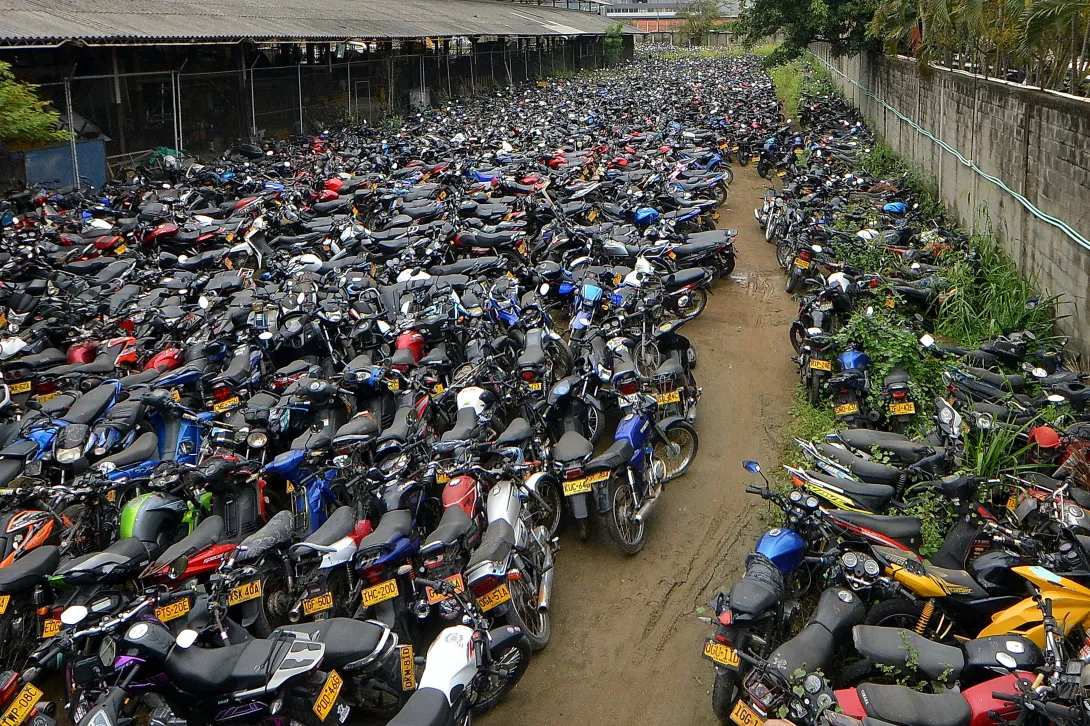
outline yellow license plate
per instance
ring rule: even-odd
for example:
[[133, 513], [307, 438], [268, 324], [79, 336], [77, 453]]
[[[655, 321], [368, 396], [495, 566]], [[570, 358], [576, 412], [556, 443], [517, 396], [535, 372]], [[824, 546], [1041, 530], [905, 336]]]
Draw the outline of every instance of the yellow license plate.
[[486, 612], [511, 599], [510, 592], [506, 582], [483, 596], [477, 598], [477, 602], [482, 612]]
[[233, 264], [230, 258], [225, 256], [224, 260], [224, 264], [225, 268], [229, 270], [233, 269]]
[[343, 680], [335, 670], [331, 670], [313, 705], [313, 710], [323, 722], [335, 704], [343, 685]]
[[32, 383], [29, 381], [24, 381], [11, 385], [9, 390], [12, 395], [21, 393], [28, 392], [32, 389]]
[[417, 685], [416, 678], [413, 646], [409, 644], [399, 645], [399, 658], [402, 681], [402, 687], [403, 691], [411, 691], [415, 690]]
[[363, 606], [368, 607], [396, 597], [399, 593], [398, 586], [396, 579], [391, 579], [374, 586], [364, 589], [361, 594], [362, 602]]
[[169, 622], [185, 615], [190, 611], [190, 605], [189, 598], [187, 597], [157, 608], [156, 607], [155, 612], [156, 617], [162, 622]]
[[4, 327], [7, 323], [7, 318], [6, 313], [0, 313], [0, 328]]
[[565, 496], [571, 496], [579, 494], [588, 493], [592, 491], [592, 487], [586, 478], [582, 478], [563, 482], [563, 492]]
[[10, 602], [10, 595], [2, 595], [0, 598], [0, 614], [6, 613], [8, 607]]
[[528, 385], [531, 391], [543, 391], [543, 382], [532, 382]]
[[48, 401], [60, 395], [60, 392], [55, 391], [47, 394], [42, 394], [34, 396], [34, 400], [39, 403], [43, 403]]
[[[441, 602], [451, 597], [446, 594], [435, 592], [430, 586], [426, 588], [427, 601], [430, 606]], [[464, 591], [464, 581], [462, 575], [459, 573], [443, 579], [454, 585], [456, 592], [460, 593]]]
[[740, 663], [740, 658], [737, 652], [731, 647], [712, 641], [707, 641], [704, 646], [703, 655], [714, 662], [732, 668], [738, 668]]
[[437, 395], [442, 394], [446, 390], [444, 385], [438, 382], [434, 387], [434, 393]]
[[676, 258], [676, 254], [673, 250], [669, 250], [671, 251], [668, 251], [667, 255], [671, 260]]
[[115, 254], [120, 255], [127, 251], [127, 245], [122, 244], [115, 248]]
[[235, 238], [235, 233], [231, 232], [228, 232], [225, 238], [228, 243], [232, 242]]
[[801, 269], [808, 269], [810, 266], [810, 262], [801, 258], [797, 258], [793, 261], [795, 266]]
[[680, 391], [672, 391], [670, 392], [657, 394], [656, 399], [659, 405], [663, 405], [667, 404], [680, 402]]
[[5, 726], [19, 726], [30, 714], [44, 693], [32, 684], [28, 683], [22, 689], [0, 719]]
[[172, 389], [170, 393], [172, 399], [175, 403], [179, 403], [181, 399], [180, 392], [176, 389]]
[[400, 380], [396, 378], [392, 378], [387, 381], [388, 390], [393, 391], [400, 391]]
[[611, 472], [608, 470], [604, 470], [588, 476], [585, 480], [590, 484], [602, 482], [608, 480]]
[[262, 593], [261, 580], [255, 580], [235, 587], [229, 592], [228, 601], [228, 606], [234, 606], [247, 601], [261, 597]]
[[439, 470], [436, 474], [436, 482], [439, 484], [445, 484], [449, 483], [451, 479], [450, 475], [443, 471]]
[[818, 370], [831, 372], [831, 361], [811, 358], [809, 361], [809, 369]]
[[782, 178], [786, 176], [787, 172], [783, 170], [777, 172], [777, 176]]
[[1016, 510], [1018, 503], [1018, 496], [1012, 496], [1008, 498], [1006, 504], [1006, 508], [1013, 512]]
[[304, 615], [309, 615], [331, 609], [333, 606], [333, 598], [331, 592], [328, 592], [306, 599], [302, 602]]
[[735, 705], [731, 713], [731, 720], [739, 726], [763, 726], [764, 722], [756, 712], [744, 702], [739, 700]]
[[235, 396], [217, 403], [213, 407], [214, 413], [221, 413], [229, 410], [239, 405], [240, 401], [239, 397]]
[[44, 621], [43, 623], [42, 638], [50, 638], [55, 636], [61, 631], [61, 620], [52, 618]]
[[908, 415], [916, 413], [914, 402], [904, 402], [902, 403], [891, 403], [889, 406], [889, 413], [895, 415]]
[[846, 403], [835, 407], [835, 415], [840, 416], [844, 416], [858, 413], [860, 407], [855, 403]]

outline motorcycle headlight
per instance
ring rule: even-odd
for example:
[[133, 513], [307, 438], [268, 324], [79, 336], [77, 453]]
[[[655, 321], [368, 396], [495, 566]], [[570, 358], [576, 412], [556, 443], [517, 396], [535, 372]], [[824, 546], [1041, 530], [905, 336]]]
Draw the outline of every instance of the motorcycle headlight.
[[409, 460], [408, 454], [403, 453], [385, 460], [380, 464], [380, 469], [385, 475], [390, 476], [399, 472], [408, 466]]
[[250, 448], [264, 448], [268, 442], [268, 438], [265, 432], [258, 431], [249, 434], [246, 439], [246, 445]]
[[327, 311], [322, 314], [322, 317], [328, 322], [335, 324], [340, 323], [343, 319], [343, 314], [339, 311]]
[[73, 447], [58, 450], [56, 454], [56, 461], [61, 464], [69, 464], [78, 460], [82, 455], [82, 447]]
[[286, 320], [283, 327], [284, 331], [290, 335], [294, 335], [300, 332], [303, 327], [303, 321], [301, 317], [291, 317]]
[[349, 467], [351, 463], [351, 457], [347, 455], [339, 455], [334, 457], [332, 462], [334, 467], [338, 469], [345, 469]]

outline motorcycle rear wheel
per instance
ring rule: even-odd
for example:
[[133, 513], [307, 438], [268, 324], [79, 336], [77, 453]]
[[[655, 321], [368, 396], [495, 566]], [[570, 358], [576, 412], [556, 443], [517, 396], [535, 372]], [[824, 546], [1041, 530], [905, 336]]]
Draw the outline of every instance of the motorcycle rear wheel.
[[512, 591], [512, 602], [505, 617], [509, 625], [521, 628], [529, 641], [533, 651], [540, 651], [548, 645], [551, 633], [551, 626], [548, 612], [537, 610], [537, 587], [531, 587], [530, 580], [524, 579], [511, 583]]
[[719, 721], [725, 724], [731, 723], [730, 714], [739, 695], [738, 675], [734, 672], [728, 671], [726, 672], [716, 672], [712, 692], [712, 709]]
[[695, 318], [701, 314], [707, 306], [708, 298], [707, 293], [703, 290], [699, 289], [695, 289], [688, 292], [689, 299], [688, 304], [684, 306], [678, 305], [678, 314], [681, 319], [688, 320]]

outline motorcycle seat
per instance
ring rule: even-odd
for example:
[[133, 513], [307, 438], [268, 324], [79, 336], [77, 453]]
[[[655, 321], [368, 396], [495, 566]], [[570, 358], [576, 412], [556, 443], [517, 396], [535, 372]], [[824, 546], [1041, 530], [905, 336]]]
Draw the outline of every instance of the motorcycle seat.
[[663, 280], [663, 284], [666, 289], [675, 289], [701, 282], [707, 277], [707, 272], [702, 268], [689, 268], [667, 276]]
[[670, 358], [663, 362], [652, 374], [652, 378], [683, 378], [685, 375], [685, 371], [681, 364], [677, 360]]
[[37, 443], [31, 440], [21, 440], [10, 444], [0, 451], [0, 461], [8, 459], [22, 461], [38, 452], [39, 447]]
[[89, 425], [99, 418], [114, 399], [116, 392], [116, 387], [114, 383], [108, 383], [97, 387], [79, 398], [73, 403], [64, 416], [64, 420], [71, 424], [80, 424]]
[[513, 420], [499, 436], [496, 441], [497, 446], [519, 446], [523, 444], [531, 438], [533, 433], [532, 429], [527, 421], [520, 417]]
[[502, 563], [506, 561], [512, 550], [516, 539], [512, 526], [506, 520], [496, 520], [489, 523], [480, 545], [471, 557], [466, 567], [467, 573], [482, 562], [493, 562]]
[[479, 232], [464, 232], [457, 235], [456, 240], [459, 245], [469, 247], [494, 247], [510, 245], [518, 238], [519, 233], [514, 231], [489, 233]]
[[747, 558], [745, 575], [731, 586], [729, 597], [730, 609], [736, 614], [759, 615], [776, 608], [780, 603], [784, 590], [783, 576], [773, 563], [766, 558], [754, 554]]
[[85, 554], [63, 562], [56, 568], [56, 574], [64, 576], [64, 581], [70, 585], [105, 584], [122, 582], [135, 576], [150, 562], [152, 545], [133, 537], [126, 537], [116, 541], [101, 551]]
[[299, 244], [303, 244], [321, 239], [325, 235], [321, 232], [309, 232], [304, 234], [295, 236], [289, 235], [280, 235], [272, 241], [271, 246], [289, 246]]
[[10, 594], [23, 591], [30, 587], [44, 582], [48, 576], [53, 574], [60, 560], [60, 551], [57, 546], [48, 545], [35, 548], [6, 567], [0, 568], [0, 594]]
[[818, 622], [810, 622], [795, 636], [777, 648], [769, 658], [769, 662], [774, 664], [788, 679], [800, 669], [807, 672], [824, 669], [836, 651], [836, 639], [833, 633], [824, 625]]
[[349, 535], [353, 530], [357, 522], [354, 510], [349, 506], [341, 506], [331, 514], [321, 526], [307, 537], [304, 541], [311, 544], [322, 546], [329, 546]]
[[441, 441], [464, 441], [473, 438], [479, 427], [478, 417], [475, 409], [471, 407], [463, 407], [458, 410], [456, 417], [456, 421], [453, 427], [442, 435]]
[[338, 446], [342, 444], [372, 437], [379, 433], [379, 423], [370, 413], [364, 412], [354, 417], [344, 424], [334, 434], [333, 443]]
[[616, 441], [602, 454], [589, 461], [586, 466], [587, 470], [615, 469], [626, 466], [634, 454], [634, 450], [630, 442], [626, 439], [621, 439]]
[[55, 417], [58, 417], [72, 405], [76, 400], [76, 396], [71, 393], [65, 393], [54, 397], [41, 404], [41, 413]]
[[858, 686], [859, 697], [868, 715], [905, 726], [968, 726], [972, 719], [972, 711], [964, 695], [953, 690], [937, 694], [922, 693], [904, 686], [868, 684]]
[[212, 515], [207, 517], [189, 534], [179, 541], [169, 547], [155, 559], [151, 567], [155, 568], [167, 565], [183, 555], [190, 556], [220, 542], [224, 534], [225, 526], [223, 518], [218, 515]]
[[812, 470], [808, 470], [807, 474], [817, 480], [838, 488], [873, 512], [886, 510], [892, 501], [895, 492], [892, 486], [879, 484], [874, 484], [848, 479], [843, 479]]
[[322, 621], [299, 623], [281, 627], [276, 631], [290, 631], [306, 634], [311, 640], [326, 645], [321, 663], [324, 668], [335, 668], [342, 672], [351, 672], [355, 661], [372, 660], [376, 650], [393, 642], [386, 627], [372, 621], [361, 621], [343, 617], [335, 617]]
[[112, 258], [106, 257], [98, 257], [90, 259], [68, 263], [61, 267], [64, 271], [79, 275], [82, 274], [90, 274], [98, 272], [105, 268], [113, 262]]
[[437, 203], [425, 201], [421, 203], [415, 203], [403, 206], [400, 211], [416, 220], [427, 217], [433, 217], [440, 212], [440, 207]]
[[[849, 432], [840, 432], [837, 436], [845, 443], [854, 448], [870, 452], [874, 448], [893, 455], [902, 462], [906, 464], [913, 464], [936, 453], [936, 450], [924, 442], [914, 441], [905, 438], [874, 436], [869, 436], [862, 430], [857, 429]], [[884, 432], [867, 432], [879, 434]], [[842, 434], [848, 433], [847, 438]]]
[[947, 682], [955, 681], [965, 666], [965, 655], [961, 648], [937, 643], [907, 629], [864, 625], [857, 625], [853, 631], [854, 645], [859, 654], [877, 664], [891, 666], [905, 671], [914, 670], [932, 680], [942, 679]]
[[408, 536], [412, 531], [413, 526], [411, 513], [406, 510], [391, 510], [382, 516], [378, 525], [373, 532], [365, 537], [360, 543], [359, 548], [361, 552], [370, 548], [383, 548], [404, 537]]
[[910, 516], [891, 516], [853, 512], [842, 510], [832, 510], [829, 515], [835, 519], [873, 530], [889, 537], [907, 546], [917, 554], [922, 543], [922, 524], [919, 518]]
[[123, 390], [127, 390], [139, 386], [150, 383], [162, 373], [158, 369], [152, 368], [141, 372], [125, 376], [120, 379], [120, 384]]
[[826, 444], [818, 444], [817, 447], [821, 454], [848, 468], [855, 475], [868, 484], [879, 484], [892, 486], [897, 483], [902, 475], [902, 471], [896, 468], [863, 459], [846, 450]]
[[376, 246], [380, 252], [393, 253], [400, 252], [411, 245], [412, 240], [407, 237], [400, 237], [398, 238], [381, 240], [377, 241]]
[[411, 424], [416, 418], [415, 410], [407, 405], [396, 409], [391, 426], [384, 430], [378, 441], [380, 444], [392, 441], [403, 443], [407, 441], [411, 428]]
[[995, 373], [986, 369], [968, 366], [967, 371], [972, 375], [988, 385], [1007, 391], [1015, 393], [1020, 393], [1024, 390], [1025, 381], [1023, 377], [1017, 374], [1007, 375]]
[[437, 688], [422, 687], [415, 691], [395, 717], [387, 723], [387, 726], [444, 726], [450, 722], [451, 707], [445, 693]]
[[499, 266], [502, 262], [501, 258], [494, 256], [481, 256], [481, 257], [462, 259], [450, 264], [432, 266], [428, 271], [432, 276], [455, 274], [481, 274]]
[[717, 241], [710, 240], [706, 241], [692, 241], [669, 248], [679, 257], [685, 257], [711, 253], [717, 250], [720, 245], [726, 243], [726, 238], [722, 236], [722, 239]]
[[62, 351], [56, 348], [48, 348], [38, 353], [27, 355], [22, 357], [8, 365], [4, 367], [10, 369], [26, 367], [27, 368], [40, 368], [51, 367], [62, 364], [67, 360], [66, 354]]
[[[273, 673], [280, 662], [269, 663], [275, 644], [275, 640], [254, 640], [247, 643], [216, 648], [193, 647], [185, 649], [175, 647], [170, 650], [164, 662], [164, 670], [170, 679], [184, 691], [196, 694], [218, 694], [258, 688], [265, 685], [267, 674]], [[289, 650], [281, 646], [283, 657], [287, 657]]]
[[275, 373], [276, 376], [295, 376], [307, 373], [312, 364], [304, 359], [297, 359], [277, 369]]
[[157, 435], [153, 432], [146, 432], [140, 436], [131, 444], [122, 451], [99, 460], [95, 465], [108, 464], [113, 464], [116, 468], [121, 469], [145, 461], [158, 459], [159, 443]]
[[451, 361], [444, 344], [439, 344], [434, 348], [427, 352], [419, 363], [424, 366], [428, 366], [438, 368], [450, 368]]
[[294, 521], [291, 511], [282, 511], [273, 516], [265, 525], [245, 538], [240, 544], [236, 560], [239, 563], [255, 561], [271, 550], [293, 539], [294, 529]]
[[240, 386], [249, 378], [250, 370], [250, 359], [248, 348], [245, 354], [233, 356], [230, 363], [224, 372], [214, 378], [213, 383], [223, 382], [236, 387]]
[[518, 368], [529, 367], [540, 367], [545, 365], [547, 361], [547, 357], [545, 352], [540, 343], [540, 339], [534, 342], [528, 342], [526, 347], [517, 360], [516, 365]]
[[553, 449], [553, 458], [558, 462], [565, 463], [585, 460], [591, 456], [594, 450], [592, 444], [585, 438], [576, 432], [568, 431], [563, 434]]
[[113, 373], [115, 367], [113, 362], [116, 357], [112, 351], [108, 351], [98, 355], [94, 361], [84, 364], [72, 366], [68, 373], [92, 375], [108, 375]]
[[327, 202], [320, 202], [312, 205], [311, 209], [315, 214], [322, 215], [326, 215], [331, 214], [350, 205], [352, 201], [352, 197], [343, 197]]
[[888, 375], [884, 378], [884, 385], [904, 384], [908, 384], [911, 379], [907, 371], [901, 365], [895, 365]]
[[426, 555], [431, 551], [445, 548], [450, 546], [469, 533], [472, 528], [473, 521], [461, 506], [454, 505], [446, 508], [436, 529], [428, 535], [421, 550], [421, 555]]

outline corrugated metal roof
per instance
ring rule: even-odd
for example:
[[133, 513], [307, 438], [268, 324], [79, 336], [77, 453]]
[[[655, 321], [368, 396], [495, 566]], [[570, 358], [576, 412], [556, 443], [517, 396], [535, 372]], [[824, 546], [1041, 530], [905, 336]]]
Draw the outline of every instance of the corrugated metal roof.
[[65, 40], [110, 41], [158, 40], [163, 41], [252, 39], [257, 40], [292, 39], [321, 40], [405, 38], [480, 35], [558, 36], [603, 33], [612, 20], [594, 13], [485, 0], [39, 0], [0, 0], [0, 42], [57, 42]]

